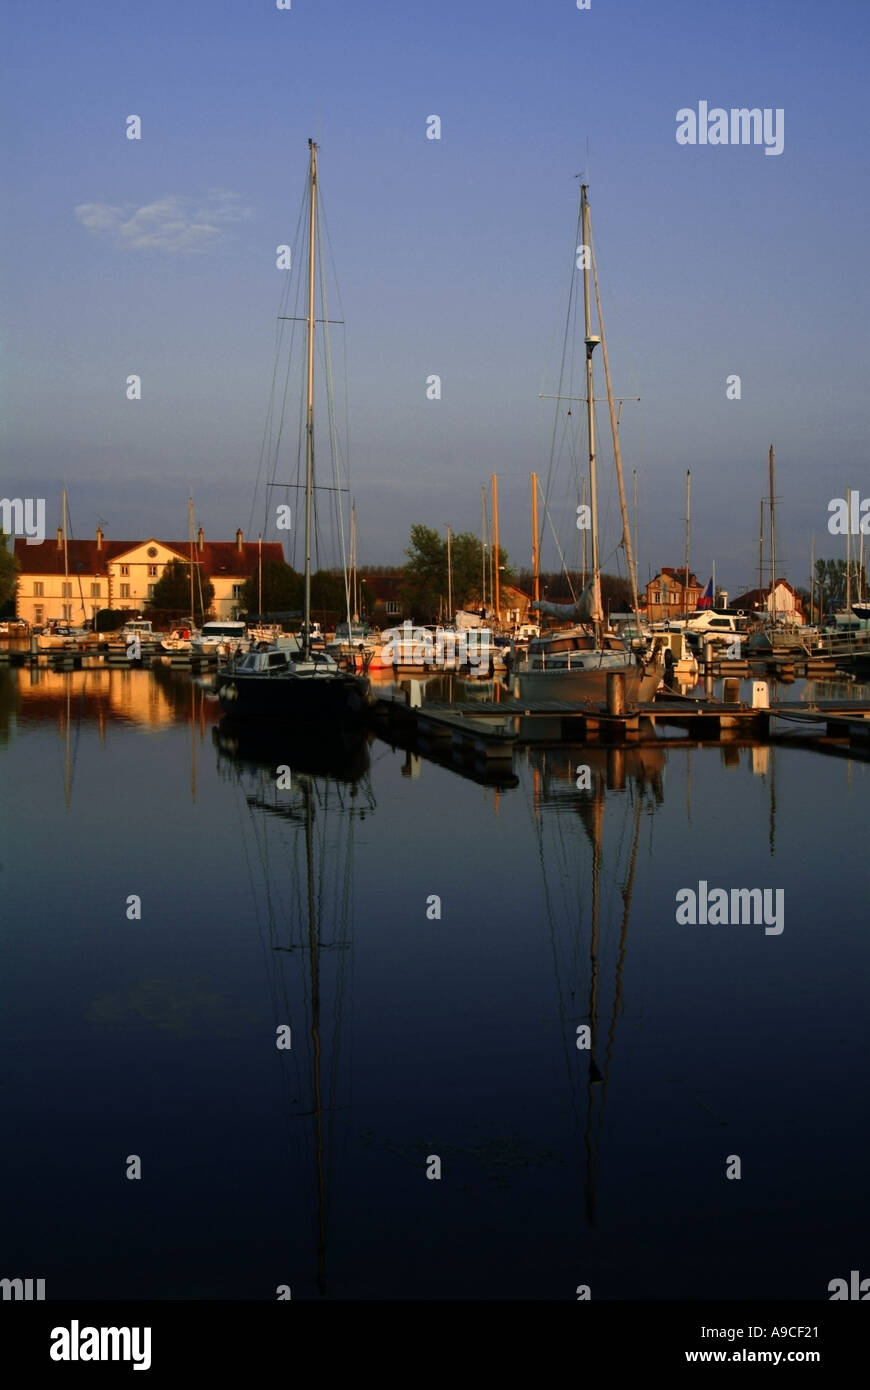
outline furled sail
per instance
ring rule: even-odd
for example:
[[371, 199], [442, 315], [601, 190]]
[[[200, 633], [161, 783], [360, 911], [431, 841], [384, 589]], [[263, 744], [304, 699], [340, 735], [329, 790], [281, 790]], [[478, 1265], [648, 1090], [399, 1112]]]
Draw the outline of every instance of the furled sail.
[[533, 601], [531, 607], [545, 615], [560, 618], [566, 621], [593, 622], [601, 622], [603, 618], [599, 576], [594, 575], [582, 591], [576, 604], [563, 605], [542, 601]]

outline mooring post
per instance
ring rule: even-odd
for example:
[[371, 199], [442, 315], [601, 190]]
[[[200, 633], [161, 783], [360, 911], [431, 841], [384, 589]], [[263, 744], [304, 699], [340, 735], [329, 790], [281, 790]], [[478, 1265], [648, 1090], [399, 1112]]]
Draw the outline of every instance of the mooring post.
[[624, 716], [626, 711], [624, 672], [619, 671], [609, 671], [607, 675], [607, 709], [609, 715], [618, 716]]

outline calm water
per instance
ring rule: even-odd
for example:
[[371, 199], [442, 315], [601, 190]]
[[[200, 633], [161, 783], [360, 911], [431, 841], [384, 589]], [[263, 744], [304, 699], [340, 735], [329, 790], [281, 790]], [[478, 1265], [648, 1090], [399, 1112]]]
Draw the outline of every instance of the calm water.
[[[643, 748], [622, 753], [559, 747], [518, 750], [508, 786], [490, 787], [376, 741], [360, 754], [336, 755], [280, 739], [251, 748], [219, 733], [219, 710], [185, 674], [103, 670], [65, 675], [0, 671], [0, 887], [3, 899], [0, 1276], [45, 1277], [48, 1298], [274, 1299], [281, 1284], [297, 1299], [571, 1299], [587, 1283], [593, 1298], [828, 1298], [828, 1282], [866, 1264], [868, 1115], [868, 764], [800, 749]], [[703, 880], [712, 887], [783, 889], [785, 926], [677, 924], [676, 893]], [[276, 787], [277, 765], [289, 765], [289, 788]], [[141, 1179], [126, 1177], [132, 1155], [141, 1160]], [[590, 786], [578, 789], [577, 766], [588, 765]], [[285, 1024], [292, 1046], [275, 1046]]]

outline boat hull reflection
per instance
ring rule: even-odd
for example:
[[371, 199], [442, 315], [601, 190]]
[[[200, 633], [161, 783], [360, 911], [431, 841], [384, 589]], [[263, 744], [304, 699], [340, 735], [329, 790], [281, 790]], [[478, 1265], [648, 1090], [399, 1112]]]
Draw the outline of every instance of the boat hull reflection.
[[358, 781], [369, 769], [369, 738], [361, 728], [342, 726], [318, 736], [310, 730], [282, 729], [260, 725], [226, 716], [213, 728], [213, 742], [220, 755], [252, 767], [271, 767], [276, 773], [279, 766], [288, 766], [292, 771], [314, 775], [328, 776], [340, 781]]

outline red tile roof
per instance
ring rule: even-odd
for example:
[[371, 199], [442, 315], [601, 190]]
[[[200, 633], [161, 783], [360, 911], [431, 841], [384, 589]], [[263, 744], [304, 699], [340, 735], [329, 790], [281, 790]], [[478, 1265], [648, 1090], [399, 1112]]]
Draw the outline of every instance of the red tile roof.
[[[685, 582], [685, 567], [662, 567], [658, 575], [667, 575], [678, 580], [681, 585]], [[702, 587], [694, 572], [689, 571], [688, 587]], [[648, 583], [655, 583], [657, 580], [652, 580]]]
[[[241, 555], [235, 541], [217, 542], [204, 541], [202, 550], [195, 544], [195, 561], [200, 563], [208, 576], [247, 576], [256, 572], [260, 548], [258, 542], [243, 542]], [[68, 540], [67, 545], [67, 566], [70, 574], [105, 575], [107, 563], [145, 544], [148, 540], [130, 541], [104, 540], [99, 550], [97, 540]], [[36, 545], [28, 544], [25, 537], [15, 537], [14, 553], [18, 560], [21, 574], [63, 576], [65, 572], [63, 547], [58, 548], [56, 536]], [[264, 563], [284, 563], [283, 545], [279, 542], [263, 542], [262, 557]], [[185, 560], [189, 559], [190, 541], [154, 541], [176, 553]]]

